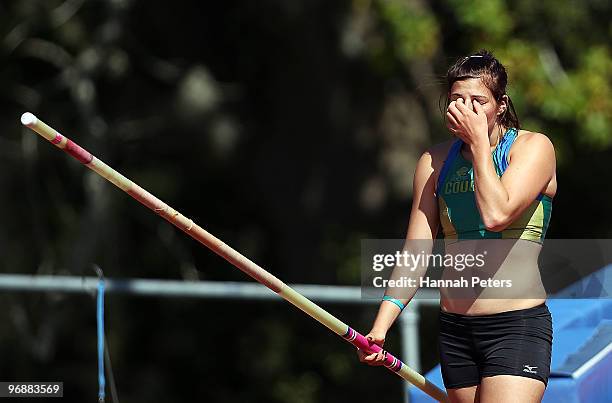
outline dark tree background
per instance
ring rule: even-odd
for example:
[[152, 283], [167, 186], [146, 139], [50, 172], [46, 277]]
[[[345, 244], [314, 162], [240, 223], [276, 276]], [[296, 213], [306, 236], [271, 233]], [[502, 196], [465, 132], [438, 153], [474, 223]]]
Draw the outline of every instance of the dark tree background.
[[[173, 2], [118, 0], [0, 0], [0, 140], [2, 225], [0, 231], [1, 270], [7, 273], [93, 275], [93, 262], [103, 268], [106, 276], [194, 280], [245, 281], [244, 275], [18, 124], [21, 113], [31, 111], [288, 283], [358, 285], [360, 238], [403, 238], [411, 204], [412, 177], [417, 159], [425, 148], [448, 137], [439, 107], [446, 69], [458, 57], [483, 47], [491, 49], [509, 69], [511, 95], [525, 128], [549, 134], [557, 150], [559, 191], [555, 200], [549, 238], [606, 238], [612, 236], [611, 186], [604, 180], [612, 154], [612, 117], [611, 3], [604, 0], [574, 1], [426, 0], [262, 1]], [[383, 369], [359, 365], [352, 348], [287, 304], [276, 303], [112, 297], [107, 300], [108, 339], [120, 398], [125, 402], [325, 402], [340, 401], [399, 402], [402, 382]], [[95, 302], [92, 297], [47, 294], [1, 293], [0, 380], [63, 380], [68, 401], [81, 402], [96, 399]], [[330, 312], [367, 333], [377, 307], [328, 305]], [[425, 311], [421, 331], [425, 370], [436, 363], [434, 310]], [[398, 351], [397, 335], [391, 332], [389, 350]]]

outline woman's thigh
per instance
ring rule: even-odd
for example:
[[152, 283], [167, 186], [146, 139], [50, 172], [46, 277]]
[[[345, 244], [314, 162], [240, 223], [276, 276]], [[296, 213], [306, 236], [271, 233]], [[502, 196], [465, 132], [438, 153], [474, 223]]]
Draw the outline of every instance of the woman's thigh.
[[536, 379], [519, 376], [507, 375], [497, 375], [493, 376], [483, 376], [479, 389], [481, 403], [540, 403], [545, 390], [545, 384], [541, 381]]
[[451, 403], [480, 403], [479, 395], [480, 385], [473, 385], [475, 386], [463, 387], [464, 388], [447, 389], [448, 396]]

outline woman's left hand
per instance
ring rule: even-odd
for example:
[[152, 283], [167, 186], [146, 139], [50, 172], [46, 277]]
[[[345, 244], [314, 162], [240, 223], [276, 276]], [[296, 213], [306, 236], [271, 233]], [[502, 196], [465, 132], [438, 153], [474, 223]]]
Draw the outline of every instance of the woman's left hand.
[[450, 103], [446, 114], [448, 123], [447, 126], [449, 130], [467, 144], [470, 145], [483, 141], [489, 144], [488, 135], [488, 123], [486, 114], [479, 102], [475, 100], [471, 101], [473, 105], [467, 106], [462, 98], [458, 98], [457, 100]]

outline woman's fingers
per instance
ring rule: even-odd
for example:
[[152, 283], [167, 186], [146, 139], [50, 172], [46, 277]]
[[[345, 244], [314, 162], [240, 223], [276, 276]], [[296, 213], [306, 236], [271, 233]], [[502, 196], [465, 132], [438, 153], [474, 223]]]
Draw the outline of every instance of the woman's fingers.
[[448, 112], [447, 111], [446, 115], [449, 125], [449, 129], [454, 130], [460, 129], [459, 128], [459, 124], [457, 120], [453, 115], [452, 113]]
[[377, 366], [384, 365], [384, 361], [386, 358], [386, 351], [380, 351], [382, 352], [366, 355], [364, 354], [362, 359], [360, 356], [360, 361], [361, 361], [368, 364], [373, 366]]
[[457, 103], [458, 102], [454, 101], [450, 103], [448, 107], [447, 112], [451, 114], [457, 122], [461, 121], [462, 114], [463, 115], [458, 108]]
[[378, 362], [382, 364], [386, 358], [387, 354], [387, 352], [383, 350], [382, 351], [376, 354], [375, 362]]
[[371, 333], [369, 333], [366, 337], [367, 340], [382, 347], [385, 341], [385, 337], [386, 336], [377, 334]]
[[[377, 353], [367, 353], [360, 349], [357, 349], [357, 353], [360, 361], [369, 365], [376, 366], [383, 365], [386, 358], [387, 353], [385, 350], [381, 350]], [[380, 332], [372, 331], [366, 335], [366, 339], [372, 344], [382, 347], [385, 341], [385, 334]]]
[[[466, 103], [463, 99], [460, 98], [454, 103], [453, 108], [457, 113], [454, 114], [459, 121], [461, 116], [467, 117], [471, 114], [478, 114], [478, 108], [474, 105], [482, 106], [475, 100]], [[451, 109], [449, 104], [449, 110]], [[479, 109], [482, 110], [482, 108]]]
[[474, 100], [473, 102], [474, 110], [477, 115], [484, 115], [484, 110], [482, 106], [478, 101]]
[[448, 111], [446, 115], [447, 117], [447, 127], [452, 134], [461, 139], [465, 141], [462, 135], [462, 130], [463, 130], [461, 126], [453, 115], [449, 112]]
[[447, 109], [446, 117], [447, 119], [447, 127], [449, 131], [466, 143], [470, 143], [470, 133], [474, 131], [475, 120], [486, 118], [486, 116], [482, 107], [477, 101], [470, 101], [468, 106], [463, 99], [459, 98], [457, 100], [450, 103]]
[[459, 111], [466, 116], [468, 110], [473, 112], [474, 108], [472, 102], [466, 102], [462, 99], [460, 97], [457, 101], [456, 106]]

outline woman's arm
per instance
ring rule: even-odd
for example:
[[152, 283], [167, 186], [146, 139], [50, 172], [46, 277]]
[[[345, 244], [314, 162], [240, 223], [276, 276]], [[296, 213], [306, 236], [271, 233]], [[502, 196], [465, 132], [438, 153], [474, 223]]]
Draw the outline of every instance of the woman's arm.
[[[411, 241], [418, 240], [421, 248], [424, 241], [429, 241], [429, 249], [424, 252], [430, 254], [433, 241], [437, 233], [439, 223], [438, 206], [435, 194], [435, 182], [436, 182], [433, 156], [444, 152], [443, 147], [437, 146], [422, 154], [417, 164], [413, 182], [413, 201], [404, 250], [410, 250]], [[382, 347], [388, 330], [397, 318], [401, 312], [397, 305], [389, 301], [382, 301], [371, 331], [366, 336], [369, 340]], [[366, 355], [359, 351], [360, 361], [375, 365], [381, 365], [384, 358], [384, 353]], [[404, 306], [410, 301], [417, 289], [416, 287], [412, 289], [387, 291], [390, 296], [399, 292], [403, 294], [399, 299]], [[394, 274], [398, 268], [396, 267]]]
[[[427, 255], [431, 252], [433, 241], [438, 231], [439, 217], [437, 199], [435, 195], [435, 180], [432, 151], [427, 150], [419, 159], [415, 172], [413, 183], [413, 200], [406, 238], [403, 250], [410, 252], [419, 253], [422, 249]], [[399, 315], [400, 311], [396, 305], [389, 301], [383, 301], [374, 324], [374, 328], [386, 331]], [[417, 291], [416, 287], [387, 290], [386, 294], [398, 299], [405, 307]], [[396, 267], [390, 278], [399, 277], [405, 268]], [[417, 276], [424, 273], [417, 272], [412, 273]], [[413, 251], [415, 245], [419, 250]]]
[[512, 152], [513, 156], [508, 167], [500, 179], [497, 175], [492, 159], [485, 112], [479, 102], [472, 101], [473, 110], [460, 99], [450, 103], [448, 115], [457, 130], [453, 131], [470, 147], [474, 172], [474, 188], [477, 206], [485, 227], [489, 230], [499, 232], [508, 227], [536, 198], [546, 187], [554, 175], [556, 167], [554, 147], [545, 135], [538, 133], [527, 133], [516, 140]]
[[513, 145], [513, 156], [508, 167], [500, 179], [495, 171], [489, 146], [472, 148], [476, 202], [484, 224], [488, 230], [499, 232], [506, 228], [543, 192], [555, 173], [555, 154], [553, 145], [545, 135], [538, 133], [527, 133]]

